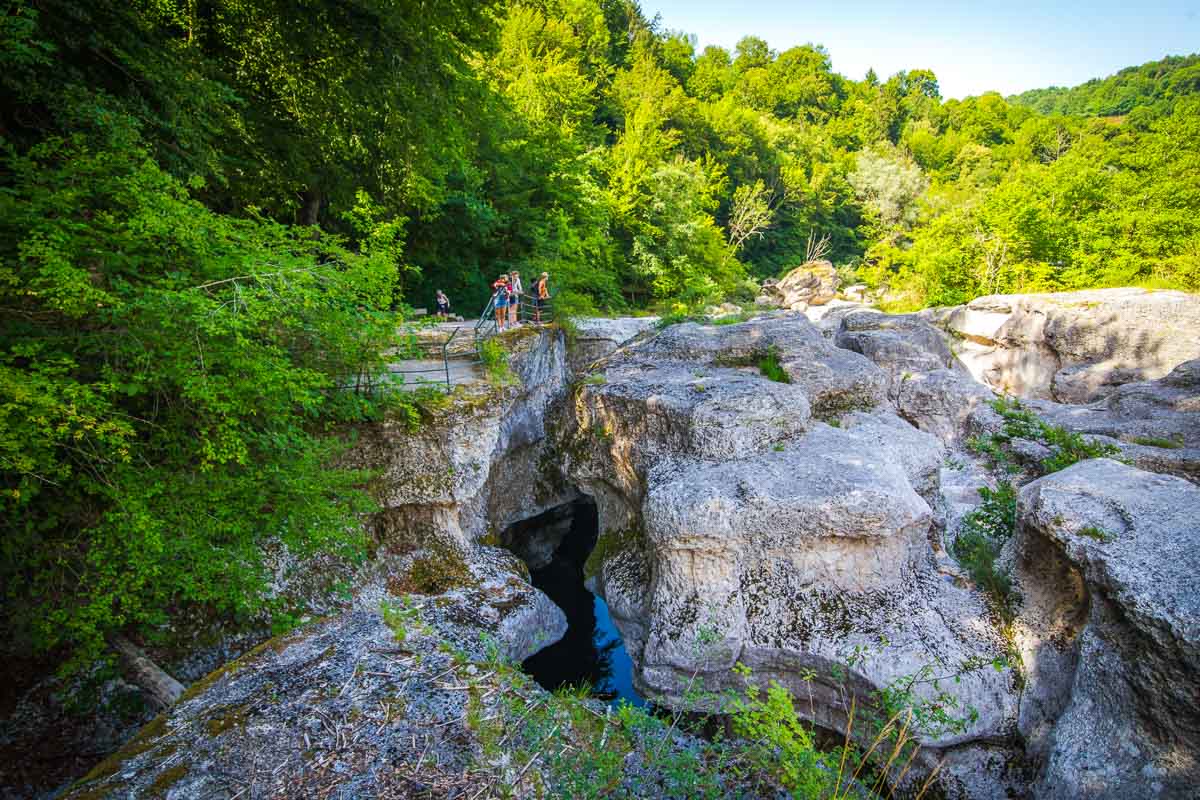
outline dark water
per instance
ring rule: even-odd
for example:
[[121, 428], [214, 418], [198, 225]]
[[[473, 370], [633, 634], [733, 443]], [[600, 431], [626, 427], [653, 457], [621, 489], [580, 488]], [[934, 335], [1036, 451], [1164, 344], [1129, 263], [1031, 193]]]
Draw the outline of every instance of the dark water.
[[573, 516], [570, 529], [549, 565], [532, 573], [532, 584], [548, 595], [565, 613], [569, 627], [564, 638], [526, 660], [522, 666], [544, 689], [553, 690], [566, 686], [590, 685], [595, 696], [617, 703], [623, 700], [640, 707], [646, 702], [635, 692], [632, 681], [632, 663], [603, 600], [584, 587], [583, 566], [597, 539], [598, 523], [595, 505], [589, 501], [573, 504]]

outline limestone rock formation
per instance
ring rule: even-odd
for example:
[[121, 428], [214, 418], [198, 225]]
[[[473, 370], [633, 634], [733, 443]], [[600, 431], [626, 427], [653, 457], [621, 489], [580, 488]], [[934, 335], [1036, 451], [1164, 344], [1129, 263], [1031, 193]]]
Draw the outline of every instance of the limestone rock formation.
[[1174, 474], [1200, 484], [1200, 358], [1179, 365], [1162, 379], [1123, 384], [1105, 398], [1084, 406], [1063, 405], [1046, 401], [1030, 401], [1030, 407], [1049, 422], [1083, 434], [1110, 439], [1122, 449], [1124, 456], [1141, 469]]
[[658, 321], [659, 317], [650, 316], [646, 317], [588, 318], [579, 319], [575, 323], [577, 330], [572, 346], [568, 350], [568, 365], [573, 372], [582, 372], [593, 362], [608, 355], [622, 345], [653, 328]]
[[[565, 444], [571, 481], [598, 500], [601, 533], [591, 581], [606, 599], [633, 658], [639, 686], [667, 702], [677, 702], [698, 673], [710, 689], [737, 684], [729, 668], [738, 660], [750, 667], [756, 681], [777, 680], [811, 702], [798, 704], [807, 716], [836, 731], [845, 723], [849, 695], [865, 696], [932, 665], [957, 676], [963, 664], [1000, 662], [1004, 650], [981, 595], [941, 573], [931, 550], [932, 508], [945, 449], [941, 441], [897, 417], [887, 407], [888, 374], [857, 353], [834, 347], [805, 319], [799, 315], [719, 327], [680, 323], [599, 363], [605, 381], [579, 387], [576, 426]], [[947, 690], [957, 707], [978, 709], [978, 717], [956, 730], [929, 728], [922, 737], [933, 750], [966, 746], [1014, 726], [1017, 700], [1010, 671], [989, 668], [965, 671]], [[776, 356], [792, 383], [769, 381], [755, 365], [768, 351]], [[833, 679], [830, 667], [850, 663], [848, 682]]]
[[[335, 790], [338, 797], [408, 797], [421, 787], [412, 777], [457, 775], [475, 762], [464, 684], [488, 676], [464, 659], [485, 660], [485, 640], [495, 643], [501, 657], [520, 660], [546, 645], [531, 634], [561, 635], [567, 625], [562, 613], [542, 594], [517, 577], [513, 555], [489, 547], [472, 559], [472, 584], [405, 608], [395, 597], [391, 621], [380, 614], [380, 601], [388, 596], [377, 589], [361, 592], [354, 610], [273, 639], [192, 686], [177, 705], [159, 717], [64, 796], [70, 800], [105, 797], [169, 797], [186, 800], [236, 796], [253, 788], [256, 797], [318, 797]], [[460, 651], [460, 657], [442, 651], [448, 643]]]
[[436, 537], [462, 551], [487, 534], [571, 500], [575, 493], [561, 482], [557, 468], [545, 450], [547, 408], [561, 396], [568, 380], [565, 346], [559, 331], [547, 329], [538, 332], [522, 331], [505, 339], [515, 379], [512, 385], [498, 388], [480, 387], [474, 401], [456, 402], [424, 421], [418, 434], [409, 430], [405, 420], [387, 421], [364, 429], [348, 460], [354, 465], [381, 471], [373, 487], [383, 510], [374, 523], [380, 542], [418, 542]]
[[1179, 478], [1144, 472], [1107, 459], [1095, 459], [1037, 480], [1022, 489], [1018, 504], [1019, 533], [1018, 588], [1025, 600], [1016, 626], [1029, 681], [1021, 711], [1020, 728], [1032, 756], [1045, 762], [1035, 797], [1126, 798], [1192, 798], [1200, 781], [1200, 713], [1195, 694], [1200, 682], [1200, 510], [1200, 488]]
[[831, 262], [823, 260], [819, 260], [806, 263], [789, 271], [782, 279], [764, 281], [762, 288], [761, 305], [780, 307], [795, 311], [803, 311], [810, 306], [818, 306], [826, 304], [837, 296], [840, 280]]
[[[379, 612], [381, 601], [413, 590], [415, 566], [448, 568], [453, 579], [417, 590], [421, 624], [473, 656], [484, 657], [482, 632], [501, 654], [520, 660], [563, 634], [564, 615], [527, 582], [527, 565], [547, 562], [566, 525], [521, 539], [522, 522], [588, 495], [597, 507], [601, 536], [585, 570], [621, 631], [639, 689], [666, 705], [679, 704], [698, 681], [709, 691], [777, 681], [793, 693], [797, 712], [828, 730], [842, 732], [852, 700], [863, 713], [884, 691], [919, 707], [920, 775], [944, 758], [939, 792], [952, 799], [1188, 797], [1200, 779], [1200, 583], [1200, 487], [1162, 472], [1200, 479], [1200, 358], [1184, 354], [1191, 331], [1154, 345], [1145, 316], [1183, 326], [1194, 298], [1125, 290], [1032, 298], [992, 298], [941, 314], [887, 315], [848, 305], [832, 309], [816, 326], [805, 315], [839, 301], [731, 325], [675, 324], [659, 331], [651, 318], [584, 321], [571, 349], [556, 330], [521, 330], [507, 337], [514, 383], [462, 393], [414, 432], [398, 421], [368, 427], [348, 459], [377, 471], [376, 559], [358, 574], [353, 608], [262, 649], [206, 680], [75, 795], [206, 797], [229, 789], [232, 766], [264, 758], [299, 776], [297, 786], [363, 797], [396, 777], [387, 765], [412, 762], [423, 728], [461, 724], [463, 744], [437, 752], [438, 765], [464, 770], [471, 734], [455, 665], [432, 645], [399, 645]], [[1051, 424], [1120, 443], [1124, 456], [1145, 470], [1101, 458], [1031, 482], [1020, 492], [1016, 530], [996, 563], [1013, 571], [1015, 619], [1002, 615], [950, 553], [980, 502], [978, 489], [1023, 476], [990, 472], [963, 447], [968, 437], [1000, 430], [991, 388], [1015, 388], [1044, 398], [1104, 395], [1084, 406], [1034, 399], [1027, 404]], [[1127, 315], [1110, 337], [1081, 326], [1107, 314]], [[1044, 442], [1013, 441], [1032, 465], [1048, 455]], [[798, 275], [793, 283], [820, 300], [822, 281]], [[990, 382], [978, 383], [958, 358], [980, 371], [986, 349]], [[402, 700], [406, 716], [386, 711]]]
[[968, 418], [975, 408], [993, 397], [993, 393], [970, 377], [951, 350], [945, 334], [917, 315], [890, 315], [872, 311], [855, 310], [839, 316], [832, 338], [837, 346], [861, 353], [887, 372], [889, 377], [888, 396], [901, 416], [922, 430], [929, 432], [948, 444], [957, 443], [967, 431]]
[[978, 298], [963, 306], [925, 311], [922, 315], [942, 326], [959, 339], [958, 356], [978, 380], [1004, 393], [1068, 403], [1087, 403], [1108, 395], [1120, 384], [1160, 378], [1182, 362], [1200, 357], [1200, 296], [1179, 292], [1123, 288], [1033, 295], [996, 295]]

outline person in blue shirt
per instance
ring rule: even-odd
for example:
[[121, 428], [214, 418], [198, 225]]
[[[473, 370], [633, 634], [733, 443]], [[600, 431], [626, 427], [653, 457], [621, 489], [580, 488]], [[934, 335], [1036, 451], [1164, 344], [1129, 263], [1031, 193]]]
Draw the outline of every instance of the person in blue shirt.
[[503, 332], [505, 328], [510, 295], [510, 290], [507, 275], [501, 275], [493, 285], [493, 296], [496, 324], [499, 332]]

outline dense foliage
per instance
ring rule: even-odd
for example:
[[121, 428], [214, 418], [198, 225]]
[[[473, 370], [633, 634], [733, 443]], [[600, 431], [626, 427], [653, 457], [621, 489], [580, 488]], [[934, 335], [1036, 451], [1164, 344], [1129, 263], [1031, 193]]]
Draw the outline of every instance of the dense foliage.
[[1200, 92], [1200, 55], [1169, 57], [1135, 67], [1128, 67], [1109, 77], [1093, 79], [1073, 88], [1058, 87], [1030, 90], [1009, 98], [1010, 102], [1028, 107], [1041, 114], [1092, 116], [1109, 116], [1126, 115], [1138, 109], [1158, 107], [1157, 111], [1168, 111], [1175, 101]]
[[731, 53], [663, 28], [629, 0], [307, 0], [8, 0], [0, 25], [0, 468], [4, 520], [0, 571], [9, 619], [20, 641], [90, 655], [115, 630], [151, 632], [188, 606], [245, 614], [267, 602], [264, 548], [354, 550], [360, 475], [332, 468], [331, 427], [380, 413], [364, 391], [395, 332], [397, 308], [429, 305], [437, 287], [465, 314], [482, 307], [490, 280], [499, 271], [550, 272], [558, 310], [661, 308], [684, 314], [715, 300], [750, 301], [756, 288], [747, 278], [773, 276], [803, 261], [811, 237], [828, 238], [830, 258], [897, 307], [960, 302], [980, 293], [1136, 283], [1200, 289], [1200, 113], [1195, 57], [1167, 60], [1083, 89], [1008, 102], [996, 94], [943, 103], [935, 75], [923, 69], [855, 82], [833, 72], [825, 49], [805, 44], [777, 53], [750, 36]]
[[[392, 192], [425, 204], [447, 123], [436, 89], [459, 81], [453, 56], [476, 27], [473, 2], [414, 23], [401, 7], [329, 2], [324, 12], [293, 21], [258, 3], [180, 4], [135, 1], [122, 3], [10, 3], [1, 31], [3, 178], [0, 182], [0, 499], [0, 580], [15, 648], [64, 649], [78, 664], [102, 648], [104, 635], [130, 628], [152, 636], [180, 612], [199, 607], [225, 615], [246, 615], [271, 605], [264, 553], [356, 552], [361, 544], [354, 515], [368, 506], [357, 472], [328, 468], [337, 451], [329, 427], [380, 413], [365, 389], [397, 327], [392, 295], [401, 280], [403, 217], [373, 198]], [[334, 230], [284, 223], [305, 220], [312, 191], [338, 200]], [[396, 115], [397, 131], [369, 119], [386, 107], [365, 103], [364, 91], [425, 120]], [[407, 81], [378, 82], [403, 51], [414, 69]], [[364, 50], [358, 36], [380, 37], [378, 52]], [[322, 74], [303, 74], [313, 60], [326, 65]], [[413, 162], [395, 158], [409, 149], [420, 154]]]

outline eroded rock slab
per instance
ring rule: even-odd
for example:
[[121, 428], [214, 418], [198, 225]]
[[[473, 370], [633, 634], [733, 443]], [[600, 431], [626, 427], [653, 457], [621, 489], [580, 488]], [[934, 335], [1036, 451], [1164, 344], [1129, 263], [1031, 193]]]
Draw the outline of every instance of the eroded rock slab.
[[[185, 800], [245, 796], [252, 786], [256, 797], [406, 797], [421, 793], [422, 783], [450, 779], [477, 765], [475, 735], [468, 721], [467, 683], [493, 675], [468, 662], [495, 658], [522, 659], [543, 646], [533, 635], [561, 636], [567, 624], [561, 611], [517, 575], [512, 554], [484, 547], [471, 562], [475, 585], [430, 598], [408, 598], [408, 604], [376, 591], [364, 592], [353, 610], [270, 641], [191, 686], [182, 698], [64, 796], [72, 800], [163, 796]], [[379, 602], [386, 598], [391, 605], [385, 618]], [[479, 692], [501, 690], [485, 684]]]
[[1200, 357], [1200, 296], [1173, 291], [1120, 288], [1047, 294], [997, 295], [977, 298], [964, 306], [921, 312], [960, 339], [958, 356], [978, 379], [996, 390], [1024, 397], [1054, 400], [1065, 403], [1088, 403], [1105, 396], [1124, 383], [1162, 378], [1180, 363]]
[[1084, 406], [1063, 405], [1045, 401], [1031, 401], [1031, 407], [1048, 422], [1083, 434], [1110, 439], [1122, 449], [1124, 456], [1141, 469], [1172, 474], [1200, 483], [1200, 359], [1182, 363], [1161, 379], [1126, 384], [1117, 388], [1108, 397]]
[[1018, 622], [1018, 638], [1030, 680], [1019, 723], [1032, 754], [1045, 760], [1036, 797], [1122, 798], [1192, 798], [1200, 778], [1200, 710], [1196, 702], [1200, 676], [1200, 488], [1179, 478], [1145, 472], [1107, 459], [1095, 459], [1032, 482], [1021, 490], [1019, 501], [1020, 548], [1017, 577], [1024, 603]]

